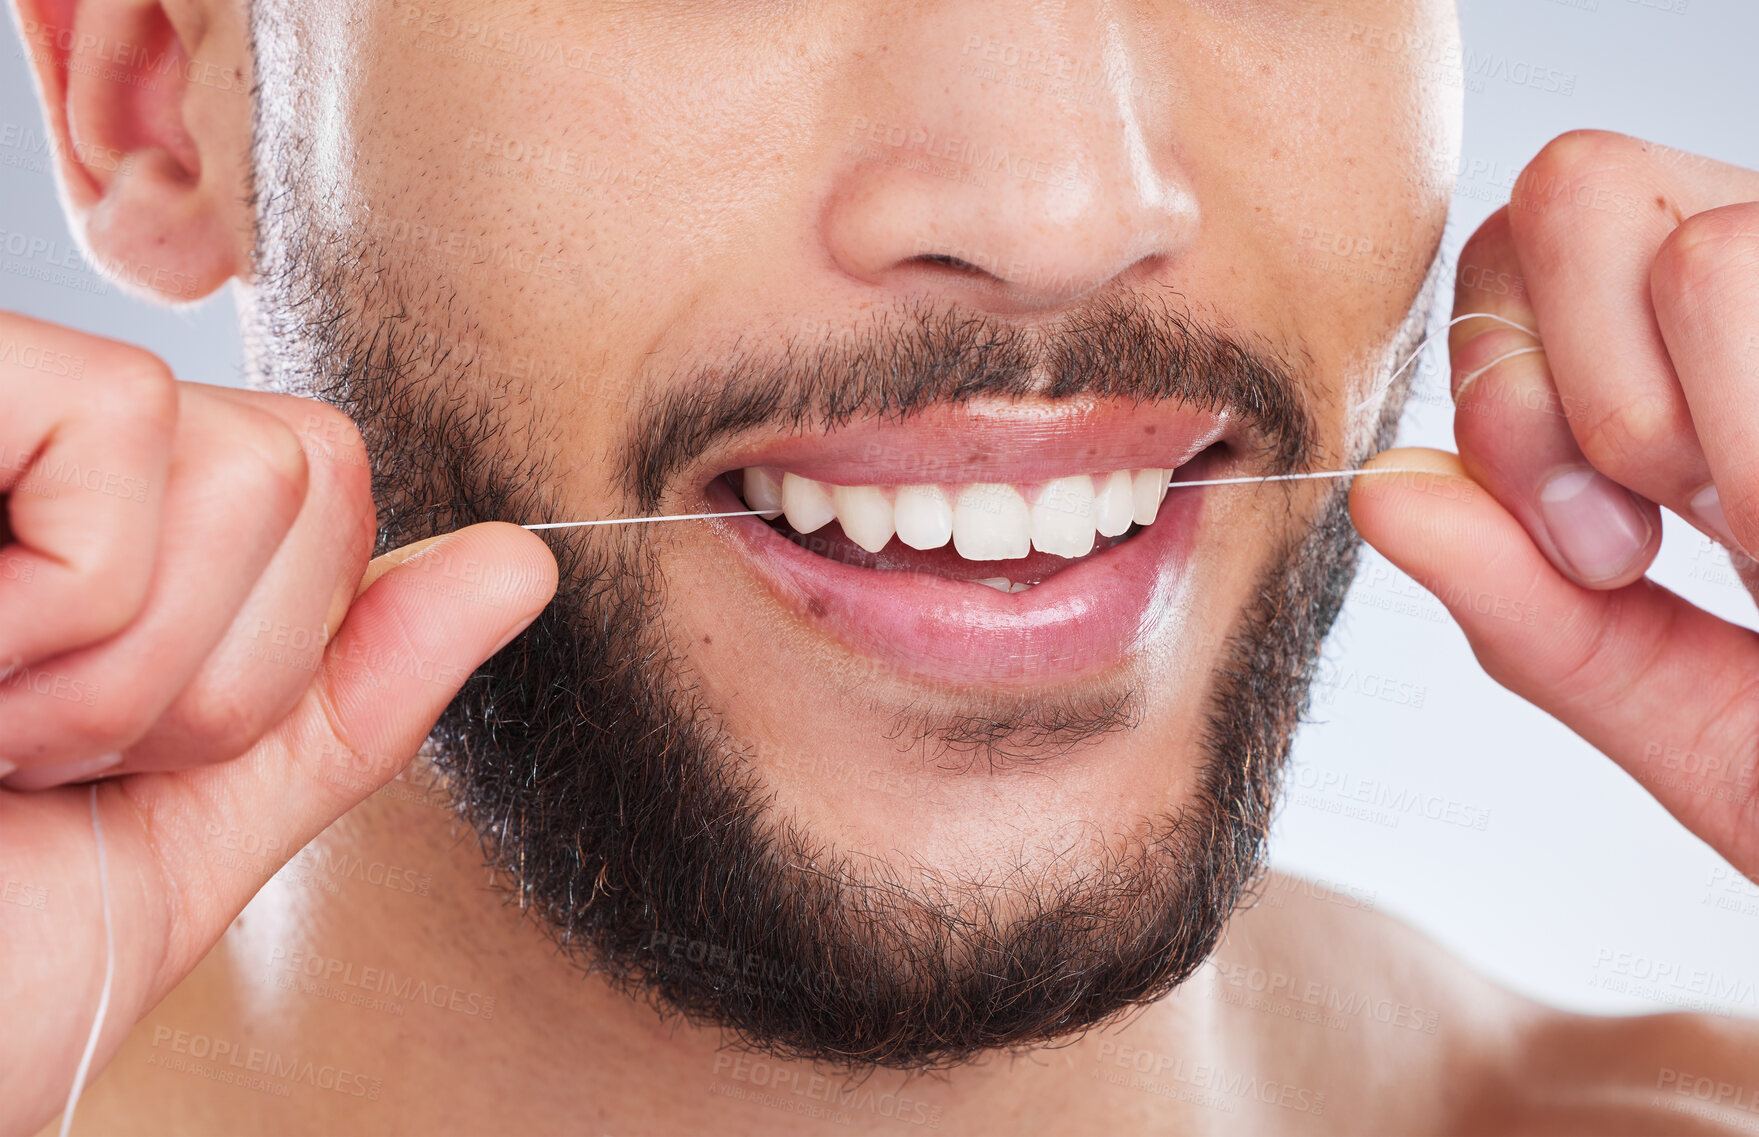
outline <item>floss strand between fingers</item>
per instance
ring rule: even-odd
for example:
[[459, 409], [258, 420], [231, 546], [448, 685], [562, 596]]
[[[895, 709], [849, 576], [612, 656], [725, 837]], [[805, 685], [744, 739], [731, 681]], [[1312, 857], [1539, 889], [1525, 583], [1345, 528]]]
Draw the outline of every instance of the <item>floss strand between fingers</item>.
[[[1498, 314], [1487, 312], [1472, 312], [1455, 316], [1442, 326], [1428, 334], [1405, 360], [1363, 400], [1354, 408], [1359, 411], [1386, 392], [1436, 339], [1464, 321], [1477, 318], [1494, 320], [1538, 338], [1538, 331]], [[1355, 468], [1343, 470], [1267, 476], [1253, 476], [1173, 482], [1167, 488], [1225, 485], [1338, 478], [1380, 473], [1421, 473], [1426, 471], [1403, 468], [1387, 468], [1369, 469]], [[520, 526], [529, 530], [541, 530], [670, 521], [700, 520], [721, 517], [755, 516], [764, 511], [748, 510], [722, 513], [702, 513], [605, 519], [600, 520], [527, 524]], [[1515, 354], [1525, 354], [1537, 348], [1524, 348], [1493, 361], [1492, 365]]]
[[[1377, 467], [1263, 476], [1249, 476], [1170, 482], [1169, 489], [1276, 482], [1330, 479], [1392, 473], [1428, 473], [1433, 472], [1415, 468]], [[633, 517], [582, 521], [524, 524], [522, 528], [537, 530], [733, 517], [754, 516], [764, 512], [759, 510]]]

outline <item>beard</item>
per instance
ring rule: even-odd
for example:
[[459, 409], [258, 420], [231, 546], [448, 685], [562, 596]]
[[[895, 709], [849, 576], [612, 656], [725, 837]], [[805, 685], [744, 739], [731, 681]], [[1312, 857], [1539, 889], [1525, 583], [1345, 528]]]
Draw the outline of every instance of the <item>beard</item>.
[[[647, 525], [549, 533], [561, 580], [556, 598], [531, 626], [469, 679], [437, 724], [427, 752], [444, 788], [508, 890], [578, 963], [661, 1012], [725, 1029], [734, 1043], [780, 1057], [905, 1069], [946, 1068], [991, 1051], [1041, 1046], [1158, 999], [1196, 972], [1258, 877], [1284, 766], [1322, 644], [1354, 573], [1357, 547], [1340, 482], [1271, 555], [1214, 663], [1201, 737], [1195, 791], [1166, 815], [1144, 819], [1128, 839], [1052, 871], [1005, 865], [978, 881], [915, 865], [916, 874], [837, 850], [777, 808], [749, 749], [726, 730], [666, 628], [666, 574]], [[978, 313], [917, 310], [841, 345], [736, 359], [655, 388], [672, 393], [635, 414], [616, 480], [630, 511], [654, 505], [675, 471], [715, 442], [759, 426], [825, 427], [980, 397], [1169, 399], [1229, 410], [1252, 426], [1266, 473], [1311, 462], [1314, 432], [1296, 381], [1276, 356], [1134, 298], [1105, 300], [1034, 336]], [[517, 385], [422, 321], [460, 321], [459, 298], [388, 260], [381, 251], [310, 233], [296, 185], [286, 184], [262, 222], [250, 343], [264, 385], [331, 401], [357, 421], [372, 453], [381, 550], [484, 520], [564, 520], [543, 493], [542, 431], [516, 417]], [[1025, 700], [972, 723], [922, 728], [949, 749], [964, 738], [994, 761], [1008, 738], [1073, 745], [1130, 726], [1127, 698], [1085, 717]], [[1397, 395], [1380, 420], [1382, 439], [1397, 421]]]

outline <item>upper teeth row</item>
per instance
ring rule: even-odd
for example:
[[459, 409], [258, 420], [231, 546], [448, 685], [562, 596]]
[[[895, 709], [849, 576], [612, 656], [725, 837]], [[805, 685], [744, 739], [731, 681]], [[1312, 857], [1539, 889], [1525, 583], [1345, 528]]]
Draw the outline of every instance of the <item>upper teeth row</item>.
[[1096, 534], [1111, 537], [1122, 535], [1133, 523], [1147, 525], [1153, 522], [1170, 480], [1170, 470], [1155, 468], [1065, 477], [1026, 488], [1001, 483], [837, 486], [764, 466], [743, 469], [743, 495], [748, 506], [770, 520], [783, 514], [793, 529], [807, 534], [836, 519], [849, 539], [870, 552], [879, 552], [895, 535], [906, 545], [921, 550], [943, 547], [950, 539], [961, 558], [982, 561], [1023, 558], [1033, 549], [1065, 557], [1081, 557], [1092, 551]]

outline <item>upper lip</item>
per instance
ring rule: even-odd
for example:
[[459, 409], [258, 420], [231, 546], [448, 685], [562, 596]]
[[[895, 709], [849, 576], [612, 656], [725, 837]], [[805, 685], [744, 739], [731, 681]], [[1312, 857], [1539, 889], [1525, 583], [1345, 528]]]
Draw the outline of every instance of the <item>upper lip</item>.
[[898, 485], [932, 483], [1037, 483], [1071, 475], [1156, 467], [1174, 469], [1230, 434], [1233, 423], [1226, 411], [1199, 410], [1179, 403], [1139, 404], [1114, 401], [1061, 403], [970, 404], [936, 407], [911, 415], [906, 421], [867, 419], [818, 434], [798, 435], [740, 446], [718, 461], [715, 475], [756, 466], [776, 467], [827, 483], [847, 485]]

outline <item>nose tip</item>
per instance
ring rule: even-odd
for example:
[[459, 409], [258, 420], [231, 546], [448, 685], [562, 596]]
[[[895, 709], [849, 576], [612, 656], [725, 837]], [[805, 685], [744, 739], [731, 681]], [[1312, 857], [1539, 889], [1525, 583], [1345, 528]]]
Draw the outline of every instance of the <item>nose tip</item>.
[[824, 217], [824, 242], [841, 271], [870, 285], [907, 292], [957, 292], [967, 301], [998, 309], [1027, 310], [1061, 307], [1116, 280], [1151, 271], [1186, 245], [1195, 229], [1196, 204], [1184, 189], [1140, 168], [1108, 168], [1089, 154], [1065, 152], [1054, 159], [1024, 158], [1002, 151], [936, 169], [881, 156], [858, 163], [844, 173]]
[[875, 43], [851, 64], [846, 87], [863, 101], [839, 107], [834, 154], [818, 220], [829, 257], [848, 277], [888, 291], [953, 293], [955, 299], [996, 309], [1026, 311], [1063, 306], [1130, 275], [1150, 273], [1191, 246], [1200, 224], [1196, 196], [1178, 158], [1176, 104], [1151, 93], [1165, 91], [1166, 42], [1155, 22], [1131, 18], [1114, 0], [949, 0], [909, 15], [875, 15]]

